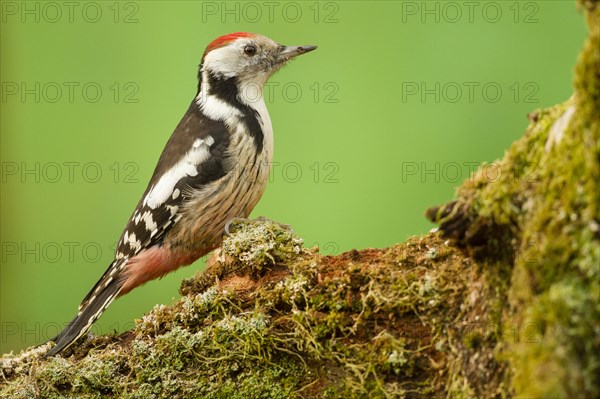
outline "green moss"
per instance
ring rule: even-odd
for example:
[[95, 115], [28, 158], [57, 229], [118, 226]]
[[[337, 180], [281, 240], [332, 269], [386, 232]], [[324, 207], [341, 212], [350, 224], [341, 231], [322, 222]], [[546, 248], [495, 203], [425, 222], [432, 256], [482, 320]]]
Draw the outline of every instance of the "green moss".
[[[488, 179], [485, 166], [459, 189], [457, 201], [429, 212], [429, 216], [441, 223], [442, 230], [463, 245], [491, 268], [484, 272], [499, 290], [499, 294], [506, 294], [510, 307], [499, 306], [493, 313], [503, 321], [505, 333], [497, 357], [510, 359], [514, 394], [525, 397], [600, 397], [600, 305], [600, 51], [600, 6], [596, 0], [579, 3], [586, 11], [590, 33], [576, 65], [575, 95], [563, 104], [530, 114], [531, 123], [524, 137], [512, 145], [495, 168], [494, 180]], [[469, 346], [477, 345], [480, 339], [474, 335], [463, 342]]]
[[65, 358], [57, 357], [45, 360], [32, 351], [21, 360], [5, 355], [0, 364], [6, 379], [0, 391], [6, 397], [26, 397], [29, 389], [45, 397], [145, 397], [168, 398], [178, 397], [235, 398], [259, 397], [270, 398], [317, 397], [346, 398], [416, 396], [437, 395], [444, 390], [443, 371], [456, 354], [449, 350], [448, 330], [459, 331], [460, 327], [454, 326], [467, 293], [466, 286], [476, 271], [469, 271], [461, 253], [433, 234], [384, 250], [353, 251], [338, 257], [322, 257], [314, 250], [303, 249], [299, 238], [284, 226], [263, 220], [239, 223], [233, 234], [225, 240], [221, 257], [208, 271], [184, 282], [181, 289], [187, 294], [171, 306], [158, 305], [138, 321], [133, 330], [119, 336], [91, 338]]
[[230, 257], [243, 266], [258, 269], [294, 258], [301, 252], [303, 241], [297, 236], [286, 226], [264, 219], [257, 219], [257, 221], [244, 221], [245, 224], [254, 223], [254, 228], [250, 229], [246, 228], [237, 229], [235, 234], [223, 243], [222, 248], [222, 254]]

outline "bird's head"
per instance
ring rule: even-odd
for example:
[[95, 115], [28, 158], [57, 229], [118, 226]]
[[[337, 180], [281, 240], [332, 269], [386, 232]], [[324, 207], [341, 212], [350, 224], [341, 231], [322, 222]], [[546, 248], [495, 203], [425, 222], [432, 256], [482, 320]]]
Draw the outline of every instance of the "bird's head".
[[318, 46], [288, 46], [282, 45], [262, 35], [244, 32], [238, 32], [222, 36], [211, 42], [207, 47], [201, 61], [199, 74], [200, 78], [203, 72], [211, 74], [218, 78], [226, 79], [235, 78], [240, 83], [251, 82], [263, 85], [270, 76], [290, 60], [297, 56], [314, 50]]

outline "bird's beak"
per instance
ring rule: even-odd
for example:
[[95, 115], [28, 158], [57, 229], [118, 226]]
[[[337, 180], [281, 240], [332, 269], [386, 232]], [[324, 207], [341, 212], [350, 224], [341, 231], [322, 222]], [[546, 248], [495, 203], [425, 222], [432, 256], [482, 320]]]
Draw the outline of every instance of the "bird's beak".
[[307, 53], [316, 49], [318, 47], [313, 45], [309, 45], [307, 46], [282, 46], [281, 50], [279, 51], [278, 56], [280, 62], [284, 62], [289, 60], [299, 55]]

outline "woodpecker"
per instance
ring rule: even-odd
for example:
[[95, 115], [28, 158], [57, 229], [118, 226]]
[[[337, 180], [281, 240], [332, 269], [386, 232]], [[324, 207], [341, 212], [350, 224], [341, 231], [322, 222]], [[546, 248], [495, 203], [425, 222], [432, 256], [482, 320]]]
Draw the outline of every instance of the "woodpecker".
[[284, 46], [262, 35], [244, 32], [238, 32], [221, 36], [210, 43], [203, 54], [198, 71], [198, 86], [196, 94], [187, 111], [167, 142], [147, 187], [125, 227], [118, 243], [114, 259], [106, 271], [80, 304], [77, 315], [59, 335], [52, 339], [56, 344], [46, 355], [51, 356], [61, 352], [85, 334], [111, 303], [118, 297], [145, 283], [193, 262], [219, 246], [228, 222], [236, 218], [247, 218], [265, 190], [273, 154], [273, 133], [271, 121], [261, 92], [268, 78], [294, 57], [314, 50], [317, 46]]

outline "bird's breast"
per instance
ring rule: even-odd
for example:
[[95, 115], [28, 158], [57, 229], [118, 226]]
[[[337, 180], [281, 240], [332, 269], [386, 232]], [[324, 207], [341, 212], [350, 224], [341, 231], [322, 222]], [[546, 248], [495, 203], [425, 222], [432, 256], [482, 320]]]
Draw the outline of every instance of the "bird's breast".
[[208, 184], [192, 193], [189, 200], [183, 205], [180, 211], [182, 215], [179, 222], [174, 226], [165, 239], [165, 244], [171, 247], [183, 249], [198, 258], [204, 255], [220, 245], [223, 236], [226, 223], [236, 217], [247, 218], [263, 194], [268, 182], [273, 153], [273, 136], [270, 118], [267, 113], [259, 116], [264, 135], [262, 149], [258, 151], [253, 137], [247, 134], [242, 123], [233, 126], [230, 144], [226, 151], [225, 165], [227, 172], [223, 177]]

